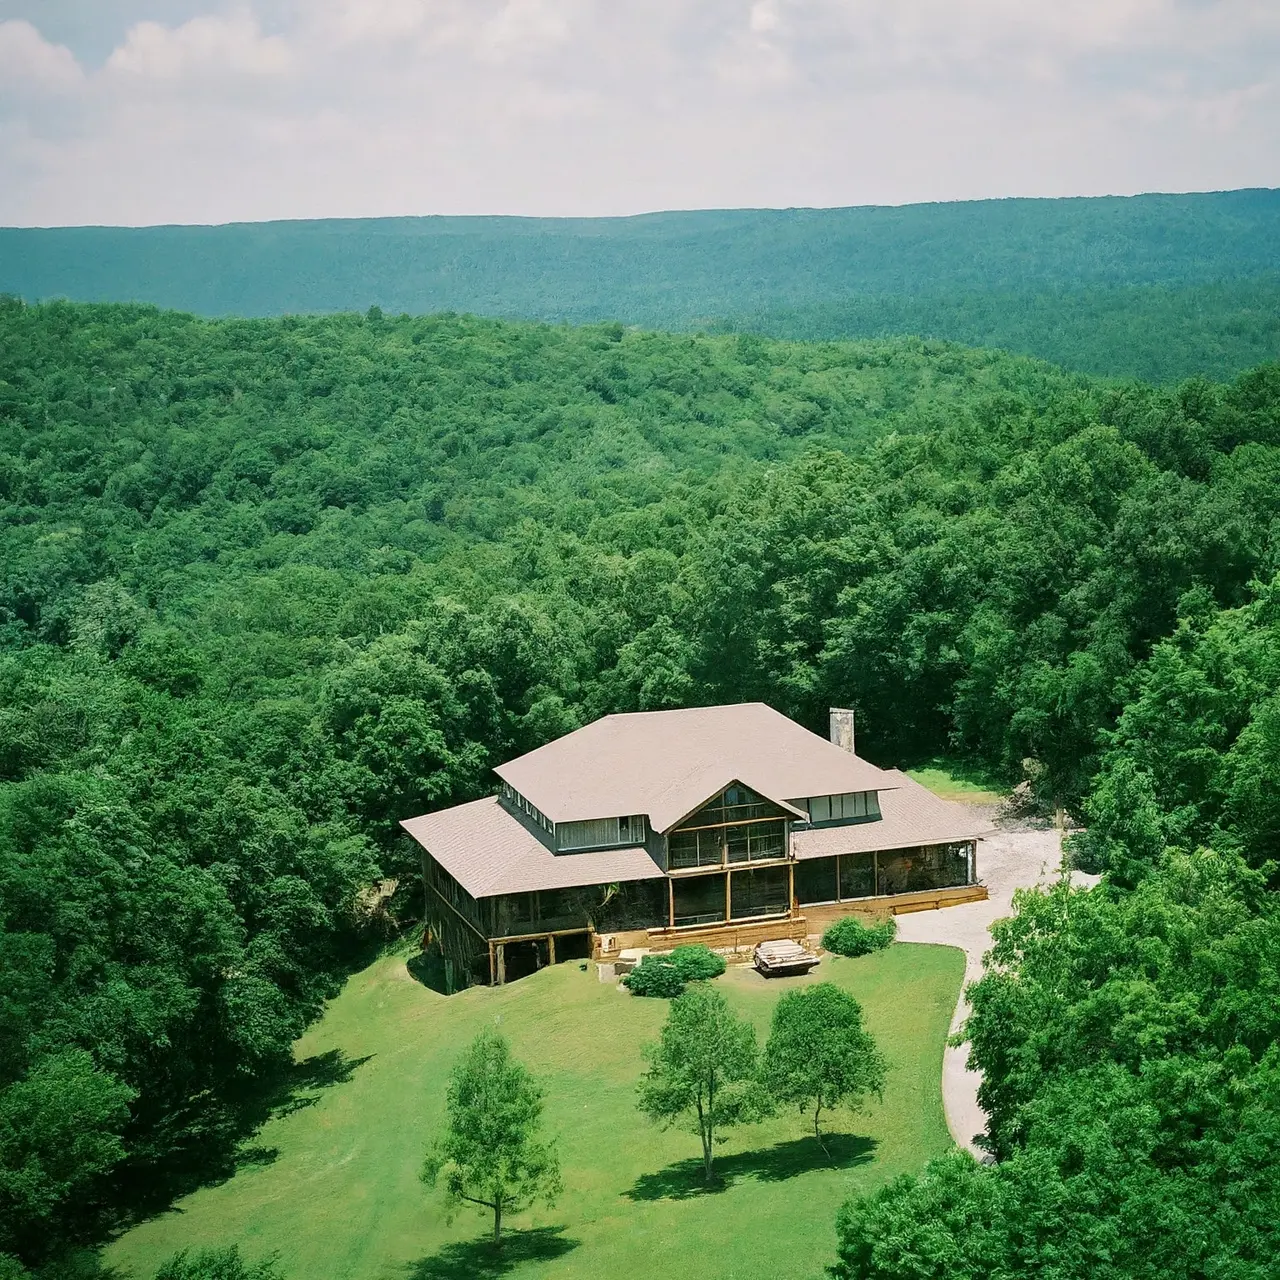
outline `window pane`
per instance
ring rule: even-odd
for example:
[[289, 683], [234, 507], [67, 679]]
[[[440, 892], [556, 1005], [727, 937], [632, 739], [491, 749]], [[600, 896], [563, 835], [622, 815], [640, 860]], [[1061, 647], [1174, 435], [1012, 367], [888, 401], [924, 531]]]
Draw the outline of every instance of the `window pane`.
[[831, 814], [831, 808], [830, 797], [826, 796], [812, 797], [810, 803], [810, 820], [816, 823], [830, 820]]
[[749, 827], [738, 826], [726, 828], [726, 838], [728, 853], [728, 861], [733, 862], [742, 862], [747, 860], [749, 856]]
[[795, 888], [797, 900], [801, 905], [834, 902], [837, 897], [837, 858], [832, 857], [798, 862], [795, 869]]
[[937, 860], [928, 849], [912, 848], [890, 853], [881, 853], [879, 860], [881, 893], [897, 893], [912, 892], [939, 887], [935, 881], [937, 872]]
[[785, 854], [785, 828], [783, 823], [759, 823], [748, 828], [750, 847], [749, 857], [752, 861], [780, 858]]
[[674, 902], [674, 917], [676, 925], [683, 925], [718, 922], [725, 919], [725, 878], [722, 873], [676, 880], [673, 882]]
[[731, 877], [731, 909], [733, 919], [786, 913], [789, 906], [788, 897], [789, 877], [787, 868], [783, 867], [768, 868], [734, 871]]
[[669, 863], [672, 868], [677, 869], [698, 866], [698, 833], [690, 832], [675, 832], [668, 838]]
[[881, 816], [877, 792], [867, 792], [867, 816], [878, 818]]
[[720, 865], [724, 859], [723, 852], [724, 828], [704, 829], [697, 833], [698, 845], [698, 865], [707, 866]]
[[724, 822], [724, 809], [721, 799], [717, 798], [716, 800], [697, 812], [683, 824], [683, 828], [695, 828], [718, 824]]
[[929, 846], [880, 855], [882, 893], [914, 892], [956, 886], [967, 882], [967, 859], [964, 845]]
[[840, 895], [841, 900], [873, 896], [875, 892], [873, 854], [858, 854], [844, 855], [840, 857], [839, 881]]

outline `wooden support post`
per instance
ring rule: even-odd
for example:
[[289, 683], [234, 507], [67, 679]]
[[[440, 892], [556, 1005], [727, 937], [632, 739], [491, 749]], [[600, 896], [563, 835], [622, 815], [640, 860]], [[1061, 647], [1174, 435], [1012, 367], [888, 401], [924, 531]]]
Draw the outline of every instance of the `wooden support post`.
[[879, 895], [881, 891], [878, 862], [878, 850], [873, 853], [873, 895]]
[[488, 944], [489, 957], [490, 985], [496, 985], [497, 979], [495, 952], [495, 948], [494, 944], [491, 940]]
[[794, 878], [795, 862], [789, 863], [789, 907], [788, 914], [793, 919], [798, 909], [795, 897]]
[[732, 919], [731, 909], [730, 886], [732, 872], [726, 870], [725, 877], [725, 894], [724, 917], [727, 922]]
[[497, 985], [504, 985], [506, 980], [505, 975], [505, 949], [504, 944], [498, 943], [496, 948], [497, 956]]
[[669, 927], [674, 928], [674, 881], [668, 876], [669, 896]]
[[549, 965], [553, 967], [556, 963], [555, 944], [555, 935], [551, 933], [548, 937]]

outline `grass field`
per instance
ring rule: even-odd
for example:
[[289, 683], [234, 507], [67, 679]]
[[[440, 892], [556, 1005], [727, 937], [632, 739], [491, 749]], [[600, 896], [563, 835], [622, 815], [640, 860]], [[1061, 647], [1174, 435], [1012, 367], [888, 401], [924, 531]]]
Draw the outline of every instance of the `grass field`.
[[1000, 801], [1009, 789], [991, 774], [971, 765], [942, 758], [937, 758], [917, 767], [904, 770], [907, 775], [944, 799], [979, 804], [994, 804]]
[[[501, 989], [476, 988], [452, 997], [438, 996], [409, 977], [403, 956], [387, 956], [351, 979], [322, 1020], [298, 1045], [298, 1056], [335, 1082], [297, 1097], [256, 1136], [235, 1178], [192, 1194], [171, 1211], [134, 1229], [110, 1247], [106, 1260], [126, 1275], [148, 1279], [162, 1260], [180, 1247], [237, 1243], [250, 1258], [277, 1251], [287, 1280], [471, 1280], [502, 1275], [580, 1280], [757, 1280], [761, 1277], [818, 1280], [834, 1254], [834, 1215], [843, 1198], [919, 1166], [950, 1146], [939, 1093], [943, 1044], [964, 968], [962, 952], [951, 948], [901, 944], [864, 958], [825, 960], [814, 977], [836, 981], [856, 995], [892, 1067], [883, 1102], [833, 1120], [835, 1165], [828, 1164], [796, 1112], [732, 1133], [717, 1157], [724, 1188], [702, 1192], [697, 1138], [688, 1132], [656, 1130], [634, 1110], [634, 1087], [641, 1070], [640, 1043], [656, 1035], [668, 1003], [626, 995], [570, 962]], [[487, 1223], [472, 1213], [446, 1224], [440, 1199], [424, 1190], [417, 1177], [424, 1146], [442, 1118], [445, 1079], [462, 1046], [484, 1023], [496, 1023], [547, 1088], [547, 1128], [559, 1138], [566, 1193], [555, 1207], [519, 1215], [504, 1259], [495, 1261], [483, 1239]], [[746, 968], [732, 968], [718, 983], [764, 1035], [782, 983], [767, 983]]]

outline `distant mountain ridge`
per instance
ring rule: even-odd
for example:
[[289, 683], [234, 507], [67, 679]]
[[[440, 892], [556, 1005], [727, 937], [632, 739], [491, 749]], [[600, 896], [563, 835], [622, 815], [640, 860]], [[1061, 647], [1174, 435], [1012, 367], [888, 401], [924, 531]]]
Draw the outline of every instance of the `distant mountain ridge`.
[[1280, 354], [1280, 189], [1254, 189], [1189, 195], [995, 200], [890, 207], [672, 212], [621, 218], [428, 217], [249, 223], [202, 227], [0, 229], [0, 290], [32, 300], [141, 301], [202, 314], [252, 316], [365, 309], [417, 313], [450, 310], [560, 322], [615, 320], [644, 327], [743, 329], [807, 338], [878, 336], [904, 332], [1007, 347], [1094, 372], [1173, 378], [1202, 373], [1218, 376]]

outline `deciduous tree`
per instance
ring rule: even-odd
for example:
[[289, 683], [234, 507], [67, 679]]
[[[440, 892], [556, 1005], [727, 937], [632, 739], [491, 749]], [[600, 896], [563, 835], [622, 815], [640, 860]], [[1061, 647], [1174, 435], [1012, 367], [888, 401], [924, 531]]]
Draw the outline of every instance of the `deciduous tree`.
[[526, 1068], [512, 1057], [507, 1041], [497, 1032], [488, 1028], [477, 1036], [451, 1075], [447, 1096], [447, 1131], [429, 1147], [421, 1173], [422, 1182], [433, 1188], [442, 1179], [450, 1207], [465, 1203], [493, 1214], [493, 1244], [500, 1247], [503, 1217], [541, 1200], [551, 1205], [563, 1190], [555, 1145], [540, 1138], [543, 1093]]
[[830, 1155], [820, 1129], [821, 1112], [842, 1106], [855, 1109], [869, 1093], [878, 1095], [882, 1090], [887, 1066], [870, 1033], [863, 1027], [861, 1006], [853, 996], [828, 981], [784, 994], [775, 1007], [770, 1035], [764, 1052], [763, 1079], [772, 1096], [782, 1102], [795, 1105], [802, 1111], [812, 1111], [815, 1138], [826, 1154]]
[[702, 1144], [705, 1183], [712, 1183], [714, 1146], [719, 1131], [731, 1125], [761, 1118], [769, 1108], [756, 1077], [758, 1050], [754, 1028], [731, 1011], [724, 995], [703, 983], [694, 983], [673, 1001], [659, 1040], [644, 1047], [648, 1068], [640, 1083], [638, 1104], [642, 1112], [666, 1127], [682, 1121], [690, 1121]]

